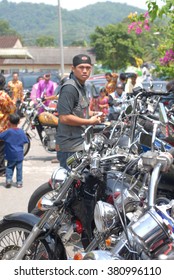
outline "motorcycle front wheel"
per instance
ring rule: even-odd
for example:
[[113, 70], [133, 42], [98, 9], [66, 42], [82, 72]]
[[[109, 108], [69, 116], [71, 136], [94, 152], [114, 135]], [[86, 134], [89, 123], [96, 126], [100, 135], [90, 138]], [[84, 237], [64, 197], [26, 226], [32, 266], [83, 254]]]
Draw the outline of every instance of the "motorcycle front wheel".
[[[11, 222], [2, 221], [0, 224], [0, 260], [10, 260], [14, 259], [15, 256], [24, 243], [30, 233], [32, 229], [32, 227], [21, 222], [15, 222], [9, 221]], [[36, 239], [32, 244], [23, 259], [26, 260], [50, 260], [51, 258], [51, 253], [49, 247], [47, 243], [44, 239], [39, 240]]]
[[48, 181], [37, 188], [31, 196], [28, 203], [28, 213], [32, 213], [38, 216], [40, 216], [44, 213], [36, 207], [38, 202], [43, 196], [49, 199], [50, 199], [55, 195], [55, 191], [54, 191]]

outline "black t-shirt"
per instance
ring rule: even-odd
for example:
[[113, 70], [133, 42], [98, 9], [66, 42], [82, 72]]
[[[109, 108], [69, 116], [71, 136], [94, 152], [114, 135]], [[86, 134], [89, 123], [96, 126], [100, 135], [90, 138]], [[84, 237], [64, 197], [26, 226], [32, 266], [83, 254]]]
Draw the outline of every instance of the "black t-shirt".
[[77, 91], [74, 86], [70, 85], [64, 85], [61, 90], [61, 94], [59, 96], [58, 103], [58, 107], [57, 107], [59, 115], [67, 115], [72, 114], [73, 109], [77, 106], [78, 102], [79, 95]]
[[[84, 133], [84, 127], [82, 126], [73, 126], [66, 124], [64, 124], [59, 121], [57, 131], [56, 143], [58, 144], [61, 151], [67, 152], [78, 151], [83, 149], [83, 144], [84, 140], [82, 137], [82, 133]], [[59, 116], [64, 115], [74, 115], [74, 111], [75, 109], [79, 104], [79, 91], [83, 95], [85, 92], [85, 86], [81, 85], [76, 81], [77, 86], [79, 90], [77, 88], [71, 84], [66, 83], [68, 84], [63, 85], [60, 91], [57, 108]]]

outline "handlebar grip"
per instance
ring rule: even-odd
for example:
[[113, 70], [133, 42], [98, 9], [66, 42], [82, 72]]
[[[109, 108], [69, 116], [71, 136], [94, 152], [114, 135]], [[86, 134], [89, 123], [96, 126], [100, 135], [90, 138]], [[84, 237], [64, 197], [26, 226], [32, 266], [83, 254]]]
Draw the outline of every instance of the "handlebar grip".
[[151, 92], [149, 91], [146, 93], [150, 94], [151, 97], [152, 95], [155, 96], [167, 96], [171, 93], [169, 92], [159, 92], [155, 91], [157, 92]]
[[129, 94], [132, 96], [137, 96], [139, 94], [142, 96], [148, 97], [155, 96], [167, 96], [172, 92], [163, 92], [159, 91], [161, 92], [155, 91], [147, 91], [146, 89], [139, 87], [135, 88], [134, 88], [132, 93]]

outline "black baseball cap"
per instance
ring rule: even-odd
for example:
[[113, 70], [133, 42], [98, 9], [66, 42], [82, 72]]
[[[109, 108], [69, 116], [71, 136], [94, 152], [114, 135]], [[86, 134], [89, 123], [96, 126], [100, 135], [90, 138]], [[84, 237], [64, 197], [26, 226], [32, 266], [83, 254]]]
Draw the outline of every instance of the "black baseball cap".
[[91, 59], [88, 55], [84, 54], [80, 54], [75, 56], [74, 55], [73, 62], [73, 66], [75, 67], [80, 64], [92, 64], [91, 61]]

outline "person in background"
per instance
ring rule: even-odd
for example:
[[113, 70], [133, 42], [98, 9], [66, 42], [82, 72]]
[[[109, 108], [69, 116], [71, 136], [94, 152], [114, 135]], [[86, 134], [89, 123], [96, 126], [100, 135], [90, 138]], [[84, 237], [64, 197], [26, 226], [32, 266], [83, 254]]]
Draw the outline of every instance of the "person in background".
[[108, 120], [117, 120], [120, 113], [123, 108], [124, 110], [125, 105], [124, 103], [127, 98], [127, 96], [125, 92], [124, 91], [124, 85], [122, 83], [118, 83], [116, 87], [116, 88], [115, 92], [111, 93], [109, 96], [108, 105], [109, 103], [109, 113]]
[[128, 95], [133, 92], [133, 89], [139, 86], [142, 87], [142, 85], [138, 78], [137, 74], [135, 73], [131, 73], [129, 77], [125, 86], [125, 91]]
[[[51, 82], [51, 74], [49, 73], [45, 73], [43, 77], [45, 79], [40, 80], [38, 84], [38, 88], [36, 94], [36, 98], [40, 98], [44, 100], [44, 104], [48, 107], [50, 103], [52, 99], [53, 100], [57, 99], [54, 92], [55, 92], [55, 84], [52, 80]], [[45, 109], [41, 108], [39, 109], [39, 113], [43, 112], [44, 110]]]
[[3, 140], [5, 144], [5, 157], [7, 161], [6, 174], [6, 188], [10, 188], [11, 187], [14, 170], [16, 167], [16, 176], [17, 188], [21, 188], [22, 186], [22, 170], [24, 154], [23, 151], [23, 147], [25, 143], [28, 143], [28, 139], [25, 134], [23, 130], [17, 127], [19, 123], [20, 119], [19, 115], [17, 114], [10, 114], [9, 116], [10, 128], [5, 131], [1, 133], [0, 134], [0, 140]]
[[108, 95], [113, 92], [115, 91], [115, 87], [117, 83], [117, 81], [118, 75], [116, 73], [112, 73], [109, 72], [105, 73], [105, 77], [107, 82], [105, 86], [106, 90], [108, 94]]
[[145, 62], [142, 66], [142, 81], [148, 82], [152, 80], [152, 76], [149, 69], [149, 65], [146, 63]]
[[91, 73], [92, 67], [91, 59], [88, 55], [84, 54], [80, 54], [73, 57], [72, 70], [70, 77], [63, 85], [60, 90], [58, 101], [58, 107], [59, 119], [57, 131], [57, 136], [56, 140], [57, 148], [57, 157], [60, 162], [60, 166], [68, 170], [66, 162], [67, 158], [76, 152], [84, 150], [84, 140], [82, 135], [86, 126], [91, 125], [100, 124], [102, 120], [102, 116], [97, 116], [98, 112], [90, 111], [89, 108], [89, 99], [86, 91], [85, 82], [89, 77]]
[[109, 107], [108, 100], [109, 100], [107, 92], [105, 88], [106, 87], [102, 87], [100, 90], [100, 96], [98, 98], [98, 103], [99, 111], [103, 113], [104, 115], [108, 115], [108, 111]]
[[23, 85], [21, 81], [19, 80], [19, 76], [18, 72], [13, 72], [12, 76], [13, 76], [12, 80], [8, 82], [8, 87], [12, 93], [12, 99], [16, 105], [17, 114], [18, 112], [20, 115], [20, 105], [23, 101], [24, 97], [23, 90]]
[[[13, 113], [16, 111], [16, 107], [13, 101], [10, 97], [9, 95], [4, 89], [6, 81], [4, 76], [1, 73], [0, 76], [0, 133], [8, 129], [9, 125], [9, 120], [8, 118], [9, 114]], [[3, 141], [0, 141], [0, 177], [3, 176], [5, 176], [5, 165], [4, 152], [4, 148], [5, 146]]]
[[119, 78], [119, 82], [122, 83], [122, 84], [124, 87], [125, 90], [125, 86], [127, 82], [127, 77], [125, 73], [120, 73]]
[[90, 105], [89, 107], [91, 111], [102, 112], [103, 112], [103, 114], [107, 115], [108, 113], [108, 107], [109, 109], [108, 100], [108, 95], [106, 90], [105, 87], [102, 87], [99, 92], [99, 97], [92, 97], [90, 100]]
[[91, 97], [90, 99], [90, 103], [89, 107], [91, 111], [99, 111], [99, 107], [98, 98], [100, 97]]
[[37, 92], [39, 84], [40, 81], [44, 79], [43, 76], [39, 76], [36, 81], [36, 82], [33, 86], [31, 92], [30, 97], [35, 104], [37, 97]]
[[[51, 74], [49, 73], [45, 73], [44, 76], [42, 76], [38, 77], [38, 83], [36, 83], [33, 87], [31, 94], [31, 97], [34, 102], [37, 103], [37, 98], [41, 98], [42, 99], [45, 106], [50, 106], [50, 108], [52, 107], [51, 104], [52, 100], [57, 100], [58, 98], [55, 92], [55, 90], [58, 85], [52, 81], [51, 80]], [[43, 112], [44, 112], [44, 108], [42, 107], [41, 107], [37, 109], [39, 114]], [[53, 163], [57, 163], [59, 162], [57, 159], [57, 158], [50, 161]], [[56, 105], [53, 106], [56, 108]], [[41, 128], [40, 128], [41, 130], [43, 129]]]
[[113, 72], [112, 75], [112, 80], [115, 85], [115, 87], [118, 81], [119, 75], [117, 73]]

